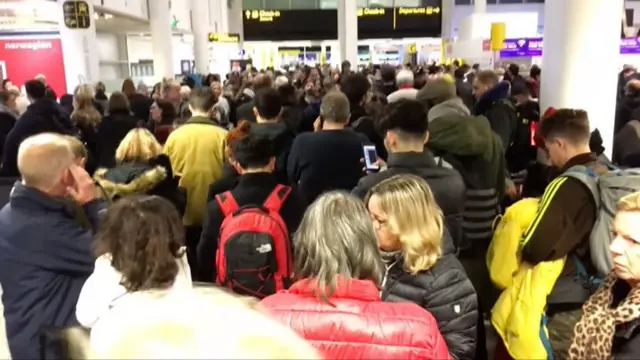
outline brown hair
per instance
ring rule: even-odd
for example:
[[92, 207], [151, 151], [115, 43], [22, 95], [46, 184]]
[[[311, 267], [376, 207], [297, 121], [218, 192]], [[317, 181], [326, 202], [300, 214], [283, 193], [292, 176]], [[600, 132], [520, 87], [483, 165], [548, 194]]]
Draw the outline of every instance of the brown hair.
[[4, 91], [0, 91], [0, 103], [5, 104], [15, 97], [16, 99], [18, 95], [14, 92], [10, 90], [6, 90]]
[[176, 208], [169, 201], [157, 196], [133, 196], [120, 199], [108, 209], [95, 240], [94, 249], [97, 256], [110, 254], [112, 266], [123, 275], [121, 284], [129, 291], [135, 291], [166, 288], [172, 285], [179, 271], [177, 259], [183, 256], [184, 236], [184, 230], [180, 216]]
[[590, 137], [590, 126], [587, 111], [576, 109], [557, 109], [547, 117], [540, 122], [538, 130], [536, 134], [541, 139], [547, 140], [555, 137], [559, 137], [567, 140], [574, 144], [588, 144]]
[[123, 81], [122, 88], [122, 93], [123, 93], [129, 98], [135, 95], [136, 93], [136, 88], [134, 83], [132, 79], [126, 79]]
[[251, 122], [244, 120], [238, 123], [238, 126], [228, 131], [225, 140], [225, 154], [228, 158], [232, 157], [232, 152], [231, 150], [239, 140], [244, 138], [249, 135], [251, 126]]
[[107, 110], [109, 114], [120, 113], [129, 113], [130, 111], [128, 98], [124, 93], [120, 92], [113, 92], [110, 97], [108, 104], [108, 108]]

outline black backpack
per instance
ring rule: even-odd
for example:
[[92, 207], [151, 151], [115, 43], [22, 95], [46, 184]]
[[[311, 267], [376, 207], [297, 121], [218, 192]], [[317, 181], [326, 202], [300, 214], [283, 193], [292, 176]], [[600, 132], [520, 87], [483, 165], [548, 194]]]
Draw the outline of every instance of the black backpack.
[[536, 149], [534, 137], [540, 117], [539, 107], [531, 106], [524, 106], [514, 107], [510, 105], [517, 113], [515, 127], [513, 131], [511, 144], [506, 149], [506, 157], [508, 165], [510, 171], [515, 172], [522, 170], [532, 161], [535, 160]]

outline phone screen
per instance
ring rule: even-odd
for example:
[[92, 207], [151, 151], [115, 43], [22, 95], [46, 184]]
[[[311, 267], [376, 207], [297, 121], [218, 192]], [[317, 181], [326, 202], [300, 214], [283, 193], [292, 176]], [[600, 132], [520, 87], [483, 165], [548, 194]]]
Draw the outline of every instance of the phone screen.
[[365, 163], [365, 168], [368, 170], [379, 170], [379, 166], [376, 164], [377, 158], [377, 154], [375, 146], [371, 145], [364, 145], [363, 148]]

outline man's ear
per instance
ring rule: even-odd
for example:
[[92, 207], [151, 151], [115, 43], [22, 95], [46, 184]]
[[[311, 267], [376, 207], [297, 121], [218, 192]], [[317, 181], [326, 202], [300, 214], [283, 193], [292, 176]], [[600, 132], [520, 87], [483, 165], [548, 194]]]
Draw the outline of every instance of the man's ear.
[[258, 112], [256, 107], [255, 106], [252, 108], [254, 116], [257, 117], [258, 117]]
[[427, 131], [424, 138], [424, 144], [426, 145], [428, 142], [430, 135], [429, 131]]

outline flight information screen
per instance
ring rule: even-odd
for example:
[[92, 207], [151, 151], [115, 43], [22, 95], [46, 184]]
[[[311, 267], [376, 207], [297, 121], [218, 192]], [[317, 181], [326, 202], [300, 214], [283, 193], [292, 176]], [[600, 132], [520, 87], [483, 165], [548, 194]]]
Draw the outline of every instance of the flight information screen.
[[[245, 10], [243, 19], [244, 37], [246, 41], [309, 40], [337, 39], [338, 33], [337, 9], [321, 9], [317, 10]], [[386, 38], [425, 37], [440, 37], [441, 33], [442, 13], [441, 0], [427, 0], [428, 6], [420, 7], [372, 8], [364, 8], [358, 9], [358, 35], [359, 39]]]

